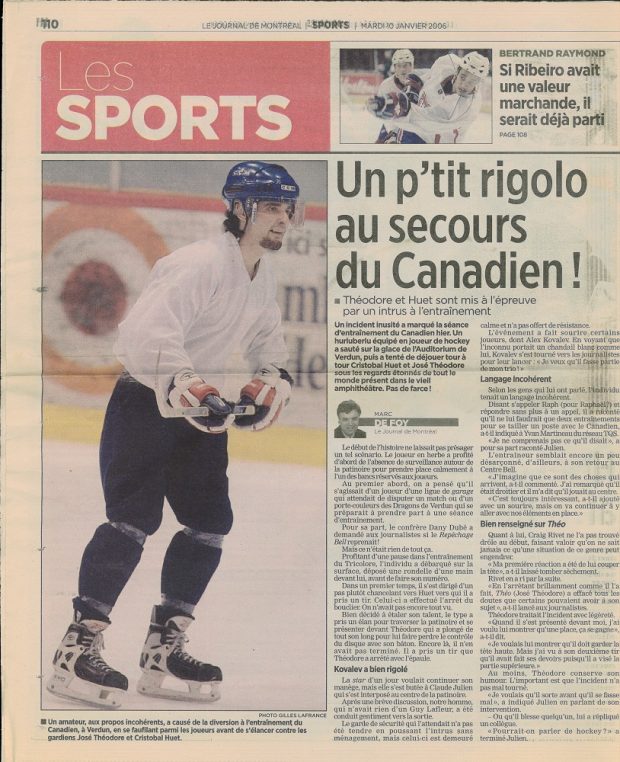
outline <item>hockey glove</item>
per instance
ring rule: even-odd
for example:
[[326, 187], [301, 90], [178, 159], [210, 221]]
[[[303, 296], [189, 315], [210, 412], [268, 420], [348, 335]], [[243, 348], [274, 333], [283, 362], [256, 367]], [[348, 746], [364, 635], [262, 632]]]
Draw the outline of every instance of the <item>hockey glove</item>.
[[372, 96], [367, 99], [366, 103], [366, 107], [368, 111], [376, 116], [381, 112], [385, 105], [385, 99], [381, 96]]
[[221, 433], [231, 426], [234, 420], [233, 409], [227, 402], [220, 397], [218, 390], [208, 384], [191, 370], [183, 370], [175, 375], [168, 392], [168, 402], [173, 407], [206, 407], [209, 411], [207, 416], [186, 417], [186, 421], [199, 430], [209, 433]]
[[423, 80], [417, 74], [411, 74], [407, 76], [405, 92], [407, 97], [411, 104], [418, 104], [420, 92], [424, 86]]
[[242, 388], [238, 405], [255, 405], [255, 413], [251, 415], [238, 415], [233, 422], [235, 426], [246, 430], [257, 431], [265, 429], [276, 421], [281, 411], [289, 401], [293, 384], [293, 380], [287, 371], [274, 365], [268, 365], [260, 370], [254, 378]]
[[391, 119], [406, 116], [410, 108], [410, 102], [405, 92], [390, 92], [385, 97], [379, 96], [374, 96], [368, 99], [367, 104], [367, 109], [376, 116], [382, 119]]

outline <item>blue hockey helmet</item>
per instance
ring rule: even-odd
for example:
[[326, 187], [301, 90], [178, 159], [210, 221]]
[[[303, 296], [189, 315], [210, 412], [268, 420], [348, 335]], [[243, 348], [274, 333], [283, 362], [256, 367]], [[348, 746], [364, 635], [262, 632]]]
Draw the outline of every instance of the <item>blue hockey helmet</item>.
[[222, 193], [231, 210], [235, 201], [241, 202], [249, 217], [253, 220], [256, 213], [256, 206], [259, 201], [268, 200], [290, 203], [292, 208], [291, 223], [298, 228], [303, 224], [303, 203], [299, 201], [299, 186], [285, 168], [281, 165], [260, 161], [246, 161], [237, 164], [230, 169]]

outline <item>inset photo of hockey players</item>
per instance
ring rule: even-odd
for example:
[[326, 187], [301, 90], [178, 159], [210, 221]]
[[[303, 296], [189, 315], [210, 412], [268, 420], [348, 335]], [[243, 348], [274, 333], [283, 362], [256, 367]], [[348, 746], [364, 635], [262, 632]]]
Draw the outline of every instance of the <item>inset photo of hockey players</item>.
[[387, 49], [340, 49], [340, 141], [349, 144], [487, 144], [492, 142], [492, 50], [479, 48], [419, 49], [409, 45]]
[[43, 162], [43, 436], [41, 708], [45, 709], [204, 710], [325, 710], [326, 697], [326, 163], [268, 159], [232, 161], [54, 160]]

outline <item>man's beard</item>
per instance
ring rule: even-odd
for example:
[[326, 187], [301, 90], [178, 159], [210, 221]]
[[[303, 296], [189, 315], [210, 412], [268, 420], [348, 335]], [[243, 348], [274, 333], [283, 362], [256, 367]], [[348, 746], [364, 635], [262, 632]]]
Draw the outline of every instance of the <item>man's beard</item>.
[[281, 240], [272, 239], [266, 236], [260, 242], [260, 246], [265, 249], [273, 251], [279, 251], [283, 244], [283, 241]]

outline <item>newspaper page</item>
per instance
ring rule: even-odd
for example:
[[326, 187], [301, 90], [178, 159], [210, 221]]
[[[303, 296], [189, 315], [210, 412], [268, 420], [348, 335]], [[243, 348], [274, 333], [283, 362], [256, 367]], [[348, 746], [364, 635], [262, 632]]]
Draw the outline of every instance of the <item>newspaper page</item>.
[[230, 762], [342, 759], [593, 760], [618, 759], [620, 735], [619, 523], [618, 126], [619, 16], [617, 3], [133, 2], [6, 2], [3, 58], [2, 399], [2, 611], [3, 759], [7, 762], [205, 759]]

